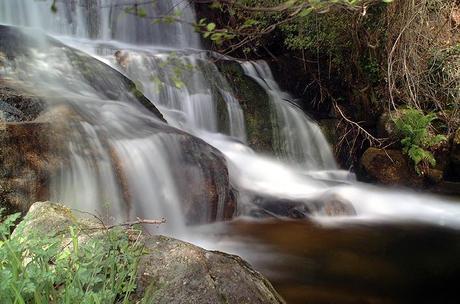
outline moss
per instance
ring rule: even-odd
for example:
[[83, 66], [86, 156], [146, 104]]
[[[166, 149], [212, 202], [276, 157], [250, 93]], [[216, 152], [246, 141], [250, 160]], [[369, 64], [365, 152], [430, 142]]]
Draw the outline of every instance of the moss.
[[263, 88], [251, 78], [246, 75], [241, 67], [237, 62], [231, 61], [219, 61], [218, 66], [220, 71], [227, 79], [235, 90], [236, 96], [244, 112], [248, 143], [250, 147], [259, 152], [273, 152], [273, 127], [269, 118], [271, 117], [269, 101], [269, 97]]

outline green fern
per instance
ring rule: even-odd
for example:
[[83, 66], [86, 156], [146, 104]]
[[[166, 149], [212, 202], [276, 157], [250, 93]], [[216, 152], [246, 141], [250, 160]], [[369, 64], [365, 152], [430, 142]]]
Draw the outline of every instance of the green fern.
[[411, 159], [414, 164], [416, 172], [420, 175], [425, 174], [421, 167], [429, 165], [433, 167], [436, 166], [436, 160], [433, 155], [428, 149], [446, 140], [445, 135], [433, 135], [430, 131], [432, 122], [438, 118], [434, 113], [425, 114], [417, 109], [411, 108], [400, 110], [398, 117], [394, 121], [396, 127], [401, 137], [401, 143], [403, 147], [403, 152]]

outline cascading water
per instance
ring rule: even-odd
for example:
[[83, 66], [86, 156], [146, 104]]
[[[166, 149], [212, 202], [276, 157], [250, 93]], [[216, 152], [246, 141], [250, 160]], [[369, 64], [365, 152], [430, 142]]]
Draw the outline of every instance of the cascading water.
[[243, 62], [242, 65], [246, 74], [256, 80], [268, 93], [272, 110], [272, 121], [275, 126], [274, 131], [274, 137], [275, 141], [274, 146], [275, 152], [283, 159], [302, 164], [305, 168], [310, 170], [327, 169], [337, 169], [337, 166], [328, 143], [322, 133], [318, 125], [311, 120], [294, 105], [289, 102], [294, 98], [287, 93], [282, 91], [276, 82], [268, 65], [265, 61], [258, 61], [256, 62]]

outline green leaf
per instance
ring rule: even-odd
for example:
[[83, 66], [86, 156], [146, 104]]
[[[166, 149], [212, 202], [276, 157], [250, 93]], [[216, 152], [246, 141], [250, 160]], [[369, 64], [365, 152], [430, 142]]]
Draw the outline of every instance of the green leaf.
[[214, 23], [209, 23], [206, 27], [208, 31], [212, 32], [216, 27], [216, 24]]

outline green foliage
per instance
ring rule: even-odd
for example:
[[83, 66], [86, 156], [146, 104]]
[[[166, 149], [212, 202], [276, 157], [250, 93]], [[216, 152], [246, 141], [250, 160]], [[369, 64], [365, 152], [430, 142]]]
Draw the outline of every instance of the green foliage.
[[19, 234], [11, 237], [11, 231], [19, 215], [13, 215], [4, 218], [0, 225], [0, 303], [128, 303], [130, 295], [135, 288], [135, 279], [139, 257], [142, 253], [142, 248], [139, 244], [130, 242], [125, 232], [120, 229], [115, 229], [99, 231], [97, 236], [81, 242], [85, 235], [79, 227], [69, 227], [70, 238], [65, 239], [64, 236], [46, 237], [42, 235], [31, 233], [24, 235]]
[[432, 122], [437, 119], [436, 114], [430, 113], [426, 115], [418, 109], [410, 108], [399, 111], [398, 118], [394, 119], [395, 125], [402, 138], [401, 143], [403, 146], [403, 152], [408, 155], [413, 162], [416, 170], [418, 174], [424, 174], [422, 167], [429, 165], [434, 166], [436, 165], [436, 161], [432, 153], [428, 149], [446, 140], [445, 135], [434, 135], [430, 130]]
[[196, 31], [201, 32], [204, 38], [210, 39], [210, 40], [219, 45], [223, 43], [225, 41], [230, 40], [236, 37], [236, 35], [230, 32], [230, 30], [225, 28], [223, 29], [216, 29], [216, 24], [212, 22], [207, 23], [206, 19], [203, 18], [199, 20], [199, 21], [195, 26]]

